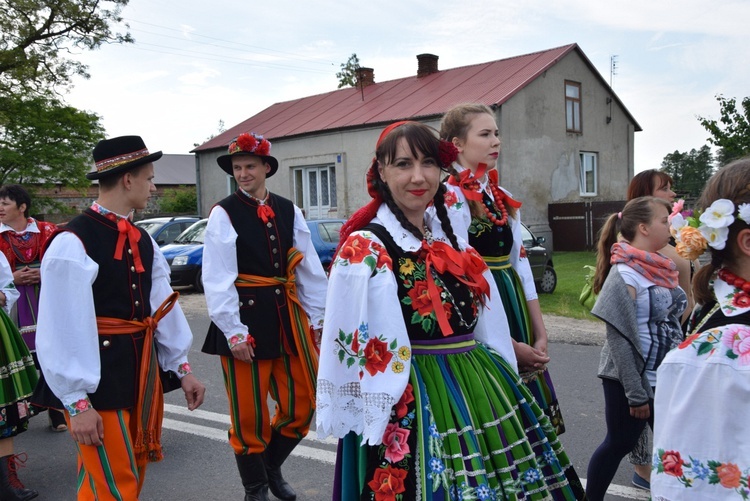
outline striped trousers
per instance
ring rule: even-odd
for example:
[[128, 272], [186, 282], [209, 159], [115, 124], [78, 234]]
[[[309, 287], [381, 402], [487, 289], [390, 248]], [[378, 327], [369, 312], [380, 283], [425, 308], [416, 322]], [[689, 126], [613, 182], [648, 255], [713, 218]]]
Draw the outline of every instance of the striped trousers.
[[[262, 453], [270, 442], [272, 428], [285, 437], [302, 439], [308, 433], [314, 410], [313, 399], [309, 392], [300, 358], [296, 356], [283, 355], [279, 358], [270, 360], [255, 360], [249, 364], [230, 357], [221, 356], [225, 387], [228, 396], [231, 425], [229, 432], [229, 441], [236, 455]], [[269, 393], [276, 403], [274, 416], [272, 420], [267, 402]]]
[[[76, 443], [78, 471], [77, 482], [77, 500], [82, 501], [136, 501], [142, 488], [145, 477], [146, 463], [137, 464], [133, 450], [133, 445], [129, 428], [130, 410], [113, 410], [111, 411], [97, 411], [102, 418], [104, 427], [104, 440], [102, 446], [90, 446]], [[66, 420], [70, 429], [70, 417], [66, 412]]]

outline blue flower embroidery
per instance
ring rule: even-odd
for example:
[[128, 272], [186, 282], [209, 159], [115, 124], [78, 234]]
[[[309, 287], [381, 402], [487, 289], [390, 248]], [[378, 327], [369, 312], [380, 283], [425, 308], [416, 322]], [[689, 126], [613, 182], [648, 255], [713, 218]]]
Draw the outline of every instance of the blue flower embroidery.
[[443, 462], [439, 458], [432, 456], [429, 461], [429, 465], [431, 470], [431, 473], [436, 474], [441, 474], [445, 470], [445, 466]]
[[523, 473], [524, 481], [526, 483], [533, 483], [538, 481], [542, 478], [539, 469], [531, 468]]
[[492, 495], [492, 491], [490, 489], [487, 485], [481, 484], [483, 485], [479, 485], [476, 489], [476, 494], [479, 500], [485, 501], [486, 500], [491, 499]]

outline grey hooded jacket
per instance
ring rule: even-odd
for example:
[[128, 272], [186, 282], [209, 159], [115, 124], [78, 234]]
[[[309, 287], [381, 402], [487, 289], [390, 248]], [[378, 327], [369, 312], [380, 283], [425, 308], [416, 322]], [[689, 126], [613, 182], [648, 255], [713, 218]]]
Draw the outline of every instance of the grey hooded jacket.
[[646, 404], [655, 396], [645, 373], [645, 358], [642, 353], [636, 316], [636, 302], [629, 294], [627, 286], [616, 266], [612, 266], [597, 298], [592, 314], [606, 323], [606, 339], [602, 349], [598, 371], [598, 377], [620, 381], [623, 387], [630, 406], [634, 407]]

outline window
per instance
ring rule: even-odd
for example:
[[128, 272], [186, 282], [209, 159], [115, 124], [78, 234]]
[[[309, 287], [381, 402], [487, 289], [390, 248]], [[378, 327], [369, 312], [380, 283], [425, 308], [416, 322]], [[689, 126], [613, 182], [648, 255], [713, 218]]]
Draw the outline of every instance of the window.
[[598, 159], [597, 153], [585, 152], [580, 152], [580, 196], [593, 196], [597, 195]]
[[566, 121], [566, 130], [570, 132], [582, 133], [581, 120], [581, 84], [576, 82], [566, 81], [565, 84]]
[[332, 164], [323, 166], [311, 166], [292, 169], [293, 189], [293, 198], [296, 205], [304, 210], [307, 219], [318, 219], [328, 217], [329, 210], [337, 208], [336, 181], [335, 168]]

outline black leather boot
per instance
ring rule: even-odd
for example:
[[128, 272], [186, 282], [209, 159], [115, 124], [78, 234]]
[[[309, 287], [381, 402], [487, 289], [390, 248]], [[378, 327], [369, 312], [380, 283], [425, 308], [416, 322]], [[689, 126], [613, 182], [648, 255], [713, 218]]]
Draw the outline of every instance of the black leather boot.
[[235, 455], [237, 465], [245, 491], [245, 501], [270, 501], [268, 495], [268, 479], [266, 473], [263, 456], [262, 454], [250, 454], [248, 455]]
[[14, 455], [0, 457], [0, 498], [4, 501], [25, 501], [38, 497], [38, 491], [25, 488], [18, 478], [16, 470], [18, 463], [22, 464], [26, 462]]
[[292, 488], [284, 479], [281, 472], [281, 466], [293, 450], [299, 443], [301, 439], [285, 437], [273, 429], [270, 443], [264, 452], [268, 481], [271, 492], [274, 496], [283, 501], [292, 501], [296, 500], [296, 493]]

